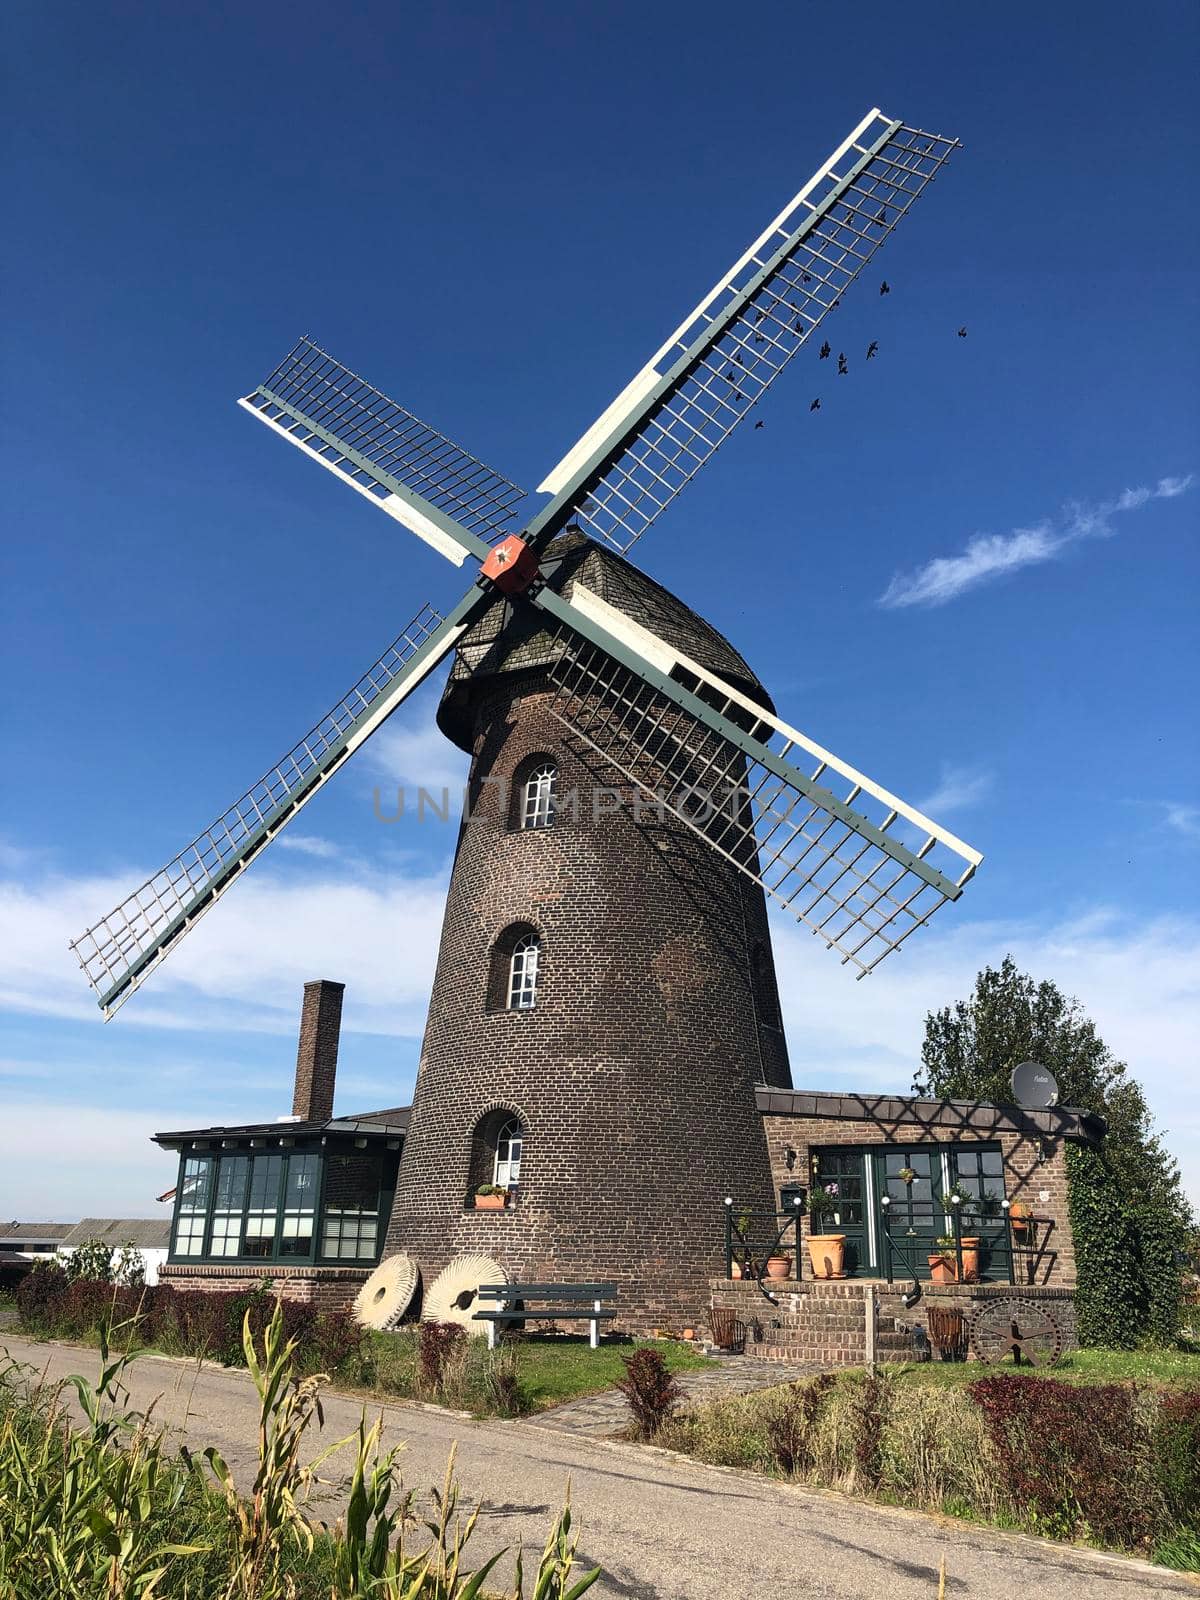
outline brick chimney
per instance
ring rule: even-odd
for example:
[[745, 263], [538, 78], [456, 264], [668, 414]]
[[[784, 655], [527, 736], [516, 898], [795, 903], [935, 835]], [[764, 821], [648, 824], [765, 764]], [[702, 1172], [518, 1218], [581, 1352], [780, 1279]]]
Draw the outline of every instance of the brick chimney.
[[293, 1115], [305, 1121], [323, 1121], [332, 1117], [344, 984], [322, 979], [305, 983], [299, 1036], [293, 1106]]

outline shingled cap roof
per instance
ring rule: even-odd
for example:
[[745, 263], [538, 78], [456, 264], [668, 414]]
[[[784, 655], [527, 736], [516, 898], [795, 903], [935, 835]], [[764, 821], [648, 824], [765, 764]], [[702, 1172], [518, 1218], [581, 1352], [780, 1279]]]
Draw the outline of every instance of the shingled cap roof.
[[178, 1147], [198, 1140], [209, 1141], [244, 1138], [305, 1138], [329, 1134], [379, 1139], [403, 1137], [407, 1131], [411, 1107], [406, 1106], [351, 1116], [331, 1118], [323, 1121], [302, 1121], [285, 1118], [257, 1124], [216, 1126], [198, 1129], [158, 1132], [151, 1137], [154, 1142], [165, 1148]]
[[[766, 690], [739, 652], [714, 628], [669, 591], [621, 557], [576, 531], [568, 531], [551, 542], [542, 560], [548, 586], [570, 598], [576, 581], [771, 711], [774, 707]], [[437, 717], [442, 731], [462, 749], [470, 751], [472, 726], [466, 684], [500, 674], [538, 669], [561, 657], [562, 652], [545, 627], [545, 615], [524, 604], [515, 611], [511, 602], [498, 598], [466, 633], [458, 646]]]

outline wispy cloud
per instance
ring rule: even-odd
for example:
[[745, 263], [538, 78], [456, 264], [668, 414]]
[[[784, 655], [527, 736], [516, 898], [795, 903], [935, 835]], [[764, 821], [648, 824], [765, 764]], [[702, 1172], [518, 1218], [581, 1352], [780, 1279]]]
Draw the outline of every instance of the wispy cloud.
[[415, 715], [406, 723], [394, 718], [378, 732], [366, 747], [368, 759], [375, 772], [394, 785], [415, 791], [422, 787], [436, 798], [444, 788], [454, 802], [460, 802], [470, 766], [467, 757], [448, 741], [436, 724], [433, 704], [416, 708], [425, 715]]
[[334, 842], [318, 836], [283, 832], [278, 836], [277, 843], [281, 849], [288, 850], [319, 859], [334, 859], [341, 855], [341, 848]]
[[993, 781], [992, 774], [983, 770], [942, 764], [940, 782], [936, 789], [917, 802], [917, 809], [936, 819], [951, 812], [963, 810], [980, 802], [989, 794]]
[[1153, 500], [1174, 499], [1191, 489], [1195, 477], [1190, 474], [1184, 477], [1163, 477], [1154, 485], [1125, 490], [1115, 499], [1094, 504], [1070, 503], [1057, 520], [1045, 520], [1031, 527], [1016, 529], [1007, 534], [975, 535], [960, 554], [936, 558], [911, 572], [895, 575], [876, 603], [885, 608], [943, 605], [978, 586], [1033, 565], [1050, 561], [1069, 545], [1085, 538], [1111, 537], [1113, 517], [1141, 509]]
[[1189, 839], [1200, 839], [1200, 805], [1165, 803], [1165, 824], [1171, 829]]

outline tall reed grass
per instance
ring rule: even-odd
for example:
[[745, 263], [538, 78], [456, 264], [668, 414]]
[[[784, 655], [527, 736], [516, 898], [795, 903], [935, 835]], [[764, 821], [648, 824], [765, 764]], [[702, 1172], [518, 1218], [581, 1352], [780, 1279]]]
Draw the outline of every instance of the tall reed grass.
[[[133, 1352], [114, 1354], [107, 1330], [100, 1332], [101, 1374], [95, 1386], [79, 1375], [51, 1387], [39, 1382], [35, 1370], [10, 1362], [0, 1367], [0, 1597], [11, 1600], [367, 1600], [577, 1600], [597, 1579], [599, 1571], [579, 1572], [569, 1503], [552, 1525], [528, 1589], [520, 1551], [507, 1589], [497, 1583], [503, 1549], [478, 1561], [468, 1550], [479, 1515], [462, 1507], [451, 1458], [444, 1482], [432, 1495], [433, 1515], [421, 1522], [399, 1480], [400, 1448], [382, 1449], [379, 1422], [305, 1460], [304, 1443], [313, 1422], [321, 1419], [320, 1376], [296, 1377], [296, 1343], [286, 1337], [278, 1305], [259, 1336], [246, 1314], [242, 1349], [258, 1395], [258, 1447], [254, 1482], [240, 1485], [217, 1449], [173, 1452], [151, 1414], [133, 1410], [124, 1380]], [[354, 1453], [346, 1511], [330, 1526], [316, 1521], [307, 1506], [324, 1464], [343, 1449]]]

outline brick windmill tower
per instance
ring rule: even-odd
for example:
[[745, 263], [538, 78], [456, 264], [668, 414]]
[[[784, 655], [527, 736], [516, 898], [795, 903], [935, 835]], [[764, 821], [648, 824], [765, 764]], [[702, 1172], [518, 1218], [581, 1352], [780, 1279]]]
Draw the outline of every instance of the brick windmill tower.
[[[472, 756], [468, 792], [388, 1246], [415, 1254], [428, 1274], [465, 1250], [491, 1256], [515, 1276], [614, 1277], [641, 1318], [686, 1308], [720, 1256], [720, 1197], [769, 1206], [771, 1180], [753, 1086], [789, 1083], [765, 904], [769, 895], [864, 975], [963, 887], [981, 858], [956, 838], [781, 720], [748, 664], [707, 622], [625, 560], [628, 550], [737, 426], [821, 325], [956, 146], [874, 112], [869, 113], [540, 484], [547, 499], [510, 532], [523, 493], [304, 339], [242, 406], [458, 565], [479, 563], [472, 586], [444, 616], [427, 605], [330, 714], [206, 832], [73, 946], [109, 1017], [278, 832], [442, 660], [454, 658], [438, 715], [444, 733]], [[501, 1213], [477, 1212], [471, 1197], [487, 1181], [517, 1196]]]

